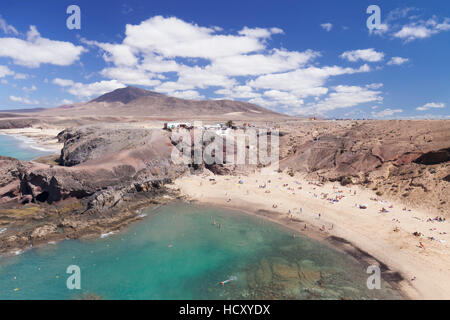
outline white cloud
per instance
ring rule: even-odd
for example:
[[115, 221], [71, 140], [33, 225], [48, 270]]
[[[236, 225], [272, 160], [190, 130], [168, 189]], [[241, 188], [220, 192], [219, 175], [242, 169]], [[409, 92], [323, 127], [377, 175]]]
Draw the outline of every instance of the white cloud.
[[321, 113], [332, 110], [340, 108], [346, 108], [355, 106], [364, 103], [378, 101], [382, 101], [381, 92], [379, 91], [374, 91], [367, 88], [356, 86], [351, 86], [339, 85], [333, 88], [334, 92], [330, 93], [325, 99], [315, 104], [313, 104], [309, 107], [309, 111], [316, 111], [313, 113]]
[[340, 57], [349, 61], [354, 62], [361, 60], [369, 62], [376, 62], [381, 61], [384, 57], [384, 53], [375, 51], [372, 47], [368, 49], [364, 49], [349, 51], [344, 52]]
[[376, 90], [381, 88], [382, 86], [383, 88], [383, 84], [381, 83], [371, 83], [373, 84], [369, 84], [365, 86], [366, 88], [370, 89], [374, 89]]
[[424, 26], [403, 26], [401, 30], [395, 33], [393, 36], [399, 38], [405, 39], [409, 41], [411, 41], [417, 39], [421, 39], [430, 37], [431, 35], [435, 33], [435, 31]]
[[[115, 65], [105, 69], [100, 74], [110, 79], [115, 79], [122, 83], [149, 86], [157, 86], [158, 89], [172, 92], [182, 90], [218, 86], [229, 87], [235, 84], [235, 80], [228, 77], [232, 76], [246, 76], [291, 70], [299, 67], [320, 54], [309, 50], [302, 52], [291, 52], [281, 49], [274, 49], [267, 53], [262, 53], [266, 48], [266, 41], [271, 35], [284, 33], [280, 28], [253, 28], [245, 27], [235, 35], [218, 33], [223, 29], [217, 27], [207, 28], [172, 17], [155, 16], [137, 25], [127, 25], [125, 38], [121, 44], [102, 43], [81, 39], [85, 44], [97, 46], [102, 50], [104, 60]], [[164, 79], [157, 73], [177, 72], [178, 80], [159, 86], [159, 82], [151, 78]], [[177, 58], [207, 59], [211, 64], [201, 65], [181, 64], [174, 60]]]
[[177, 85], [181, 87], [180, 90], [189, 89], [193, 89], [197, 88], [201, 89], [205, 89], [212, 86], [229, 88], [237, 84], [236, 80], [228, 77], [222, 74], [214, 72], [211, 68], [202, 68], [198, 66], [191, 67], [185, 66], [181, 66], [178, 72], [179, 79], [178, 77]]
[[264, 28], [251, 28], [245, 27], [237, 33], [240, 35], [256, 38], [268, 38], [273, 34], [282, 34], [284, 30], [277, 28], [266, 29]]
[[10, 97], [9, 95], [9, 99], [14, 102], [18, 102], [29, 105], [35, 105], [39, 104], [39, 101], [35, 100], [31, 100], [27, 98], [23, 97], [19, 97], [11, 95]]
[[393, 57], [386, 63], [389, 65], [401, 65], [409, 61], [409, 59], [407, 58], [397, 57]]
[[274, 90], [287, 91], [295, 95], [300, 98], [305, 98], [309, 96], [319, 96], [327, 93], [328, 89], [324, 85], [329, 77], [347, 74], [351, 74], [370, 71], [370, 69], [367, 65], [363, 65], [359, 69], [349, 68], [344, 68], [337, 66], [317, 68], [319, 67], [310, 67], [289, 72], [265, 75], [259, 77], [254, 80], [249, 81], [248, 85], [255, 88]]
[[401, 109], [392, 109], [388, 108], [378, 112], [371, 112], [372, 117], [377, 118], [384, 118], [392, 116], [397, 113], [400, 113], [404, 111]]
[[71, 94], [80, 98], [89, 98], [101, 95], [119, 88], [123, 88], [126, 86], [116, 80], [94, 82], [94, 83], [85, 84], [73, 81], [68, 79], [63, 79], [57, 78], [53, 80], [54, 84], [67, 88], [67, 92]]
[[29, 78], [29, 76], [30, 75], [21, 73], [17, 73], [14, 75], [14, 79], [17, 80], [24, 80]]
[[304, 104], [304, 101], [293, 94], [288, 92], [276, 90], [270, 90], [264, 92], [263, 96], [269, 98], [273, 101], [275, 101], [278, 105], [286, 107], [298, 107]]
[[19, 33], [13, 26], [8, 24], [5, 19], [4, 20], [0, 14], [0, 29], [3, 33], [8, 34], [18, 35]]
[[117, 67], [115, 68], [107, 68], [102, 70], [101, 73], [104, 76], [110, 79], [114, 79], [122, 83], [133, 85], [153, 86], [158, 85], [162, 82], [156, 79], [153, 79], [154, 75], [141, 69], [124, 67]]
[[74, 103], [73, 100], [66, 99], [62, 99], [64, 100], [61, 100], [60, 105], [70, 105]]
[[188, 23], [175, 17], [165, 18], [161, 16], [156, 16], [142, 22], [138, 25], [126, 24], [126, 37], [122, 43], [134, 49], [145, 51], [151, 51], [166, 57], [188, 57], [209, 59], [242, 54], [258, 51], [265, 48], [260, 38], [266, 38], [267, 33], [253, 31], [251, 36], [245, 35], [227, 35], [217, 34], [216, 30], [212, 28], [201, 27], [195, 24]]
[[416, 110], [421, 111], [425, 111], [431, 109], [438, 109], [445, 108], [445, 104], [444, 103], [440, 103], [430, 102], [432, 103], [428, 103], [420, 107], [417, 107]]
[[38, 90], [36, 89], [38, 88], [34, 85], [30, 86], [32, 87], [27, 87], [25, 86], [21, 89], [24, 91], [28, 93]]
[[171, 93], [171, 96], [184, 99], [195, 100], [203, 99], [204, 97], [204, 96], [199, 94], [197, 91], [193, 90], [188, 90], [184, 91], [175, 91]]
[[85, 49], [81, 46], [76, 46], [69, 42], [51, 40], [46, 38], [41, 37], [35, 26], [30, 26], [30, 29], [27, 33], [27, 39], [23, 40], [18, 38], [0, 38], [0, 57], [7, 57], [12, 58], [15, 64], [33, 68], [38, 67], [43, 63], [61, 66], [67, 66], [77, 61]]
[[284, 50], [275, 49], [269, 54], [236, 55], [215, 59], [211, 66], [211, 70], [224, 75], [235, 76], [242, 76], [257, 75], [280, 72], [296, 69], [317, 57], [320, 53], [309, 50], [302, 52], [292, 52]]
[[14, 75], [14, 72], [11, 70], [6, 66], [4, 66], [0, 65], [0, 78], [3, 78], [7, 76]]
[[389, 25], [387, 24], [380, 24], [377, 28], [373, 29], [370, 29], [369, 32], [371, 34], [382, 35], [388, 32], [389, 30]]
[[69, 79], [67, 79], [55, 78], [52, 82], [52, 83], [63, 87], [72, 86], [74, 83], [74, 81]]
[[241, 86], [236, 86], [231, 89], [220, 89], [215, 91], [216, 94], [225, 96], [225, 98], [232, 99], [249, 99], [260, 98], [261, 94], [254, 92], [253, 88], [249, 86], [245, 85]]
[[[413, 21], [404, 25], [394, 25], [393, 30], [392, 36], [396, 38], [402, 39], [408, 42], [419, 39], [423, 39], [428, 38], [441, 32], [448, 31], [450, 30], [450, 18], [445, 18], [441, 21], [435, 16], [427, 20], [418, 20], [419, 16], [410, 16], [409, 20]], [[404, 10], [400, 17], [406, 17], [406, 16], [410, 10]], [[392, 20], [394, 20], [399, 17], [394, 17]]]
[[331, 23], [324, 23], [320, 25], [322, 28], [328, 32], [332, 30], [333, 26], [333, 24]]

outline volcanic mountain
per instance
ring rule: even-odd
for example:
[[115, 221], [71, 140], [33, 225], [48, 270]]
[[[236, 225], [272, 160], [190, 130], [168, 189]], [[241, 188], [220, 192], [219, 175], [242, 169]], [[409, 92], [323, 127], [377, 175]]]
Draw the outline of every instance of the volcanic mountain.
[[167, 96], [167, 95], [129, 86], [131, 87], [121, 88], [105, 94], [86, 103], [78, 103], [74, 105], [67, 105], [52, 109], [48, 109], [39, 113], [55, 116], [121, 116], [144, 117], [175, 118], [207, 118], [240, 119], [250, 119], [271, 120], [275, 118], [288, 118], [289, 116], [278, 113], [247, 102], [227, 100], [190, 100]]

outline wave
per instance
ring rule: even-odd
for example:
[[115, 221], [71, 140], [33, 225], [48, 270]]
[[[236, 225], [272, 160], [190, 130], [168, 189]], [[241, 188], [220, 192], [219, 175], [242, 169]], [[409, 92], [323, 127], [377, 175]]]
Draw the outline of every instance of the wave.
[[112, 232], [105, 233], [100, 235], [100, 239], [101, 237], [102, 239], [110, 236], [111, 235], [112, 235], [116, 232], [110, 231]]
[[41, 145], [34, 139], [24, 135], [16, 134], [10, 134], [2, 133], [0, 132], [1, 135], [7, 136], [12, 138], [21, 142], [21, 144], [19, 147], [27, 149], [32, 149], [37, 150], [43, 152], [53, 153], [59, 151], [59, 148], [55, 147], [54, 148], [50, 147], [45, 147]]

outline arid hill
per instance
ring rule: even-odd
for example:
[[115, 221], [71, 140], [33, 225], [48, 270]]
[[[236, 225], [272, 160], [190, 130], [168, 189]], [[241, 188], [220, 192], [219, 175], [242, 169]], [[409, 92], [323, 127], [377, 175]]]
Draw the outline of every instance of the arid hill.
[[138, 117], [172, 117], [180, 119], [201, 118], [246, 119], [263, 119], [288, 118], [288, 116], [280, 114], [253, 104], [244, 102], [227, 100], [189, 100], [172, 97], [163, 94], [145, 90], [134, 87], [128, 87], [112, 91], [90, 101], [85, 103], [79, 103], [75, 105], [67, 105], [41, 111], [37, 115], [48, 116], [115, 116]]
[[448, 217], [450, 210], [450, 121], [430, 121], [392, 120], [390, 121], [360, 121], [309, 123], [291, 130], [290, 134], [281, 139], [282, 155], [281, 167], [293, 171], [300, 171], [324, 181], [339, 181], [343, 184], [361, 184], [376, 191], [378, 195], [401, 199], [404, 203], [436, 209]]

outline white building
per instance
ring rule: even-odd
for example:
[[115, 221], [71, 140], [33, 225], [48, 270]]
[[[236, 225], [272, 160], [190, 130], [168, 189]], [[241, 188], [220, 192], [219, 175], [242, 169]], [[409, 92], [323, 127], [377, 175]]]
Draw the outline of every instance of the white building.
[[190, 128], [191, 126], [192, 125], [188, 122], [167, 122], [169, 123], [164, 123], [164, 129], [168, 129], [183, 128]]

